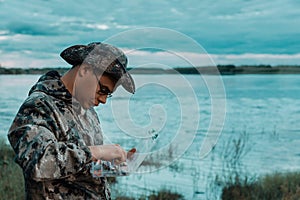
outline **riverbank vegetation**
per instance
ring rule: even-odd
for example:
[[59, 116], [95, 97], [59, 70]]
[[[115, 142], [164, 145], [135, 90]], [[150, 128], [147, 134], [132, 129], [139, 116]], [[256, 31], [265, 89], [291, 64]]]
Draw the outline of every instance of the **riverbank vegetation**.
[[225, 200], [271, 200], [269, 199], [276, 200], [298, 200], [300, 197], [300, 172], [293, 172], [279, 173], [269, 174], [256, 180], [257, 181], [252, 181], [248, 179], [240, 180], [237, 175], [234, 182], [225, 186], [222, 190], [221, 200]]
[[[223, 172], [215, 177], [215, 185], [221, 185], [221, 199], [224, 200], [279, 200], [296, 200], [300, 199], [300, 172], [286, 171], [288, 172], [278, 172], [258, 176], [254, 175], [250, 175], [243, 163], [243, 158], [250, 152], [253, 147], [253, 143], [248, 132], [244, 131], [229, 138], [223, 147], [223, 154], [220, 155], [223, 165]], [[276, 133], [272, 133], [271, 137], [276, 140]]]
[[0, 191], [0, 195], [1, 199], [10, 199], [14, 200], [21, 199], [25, 199], [24, 188], [24, 181], [22, 172], [19, 166], [15, 163], [13, 159], [14, 157], [14, 153], [10, 146], [5, 143], [4, 139], [0, 138]]

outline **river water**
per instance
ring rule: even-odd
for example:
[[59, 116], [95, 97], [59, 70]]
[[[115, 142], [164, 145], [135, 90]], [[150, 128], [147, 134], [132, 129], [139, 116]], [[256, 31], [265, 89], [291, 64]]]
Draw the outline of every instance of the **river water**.
[[[106, 142], [118, 143], [127, 148], [137, 145], [137, 138], [142, 138], [150, 132], [158, 133], [158, 142], [153, 152], [157, 152], [152, 159], [152, 163], [161, 162], [158, 169], [152, 166], [143, 166], [138, 173], [127, 177], [117, 177], [118, 183], [112, 186], [115, 192], [131, 196], [143, 194], [149, 194], [153, 191], [163, 188], [172, 190], [184, 195], [186, 199], [205, 199], [219, 196], [220, 188], [212, 186], [217, 175], [226, 177], [226, 175], [237, 171], [252, 177], [277, 171], [294, 171], [300, 169], [300, 124], [300, 75], [244, 75], [215, 77], [217, 76], [181, 75], [134, 75], [137, 85], [137, 92], [132, 96], [128, 94], [122, 89], [118, 89], [116, 93], [106, 104], [96, 108], [101, 122]], [[30, 88], [38, 79], [39, 75], [0, 75], [0, 128], [0, 136], [6, 137], [7, 131], [19, 107], [25, 98]], [[238, 155], [239, 157], [234, 164], [229, 158]], [[212, 152], [211, 150], [212, 144], [216, 144]]]

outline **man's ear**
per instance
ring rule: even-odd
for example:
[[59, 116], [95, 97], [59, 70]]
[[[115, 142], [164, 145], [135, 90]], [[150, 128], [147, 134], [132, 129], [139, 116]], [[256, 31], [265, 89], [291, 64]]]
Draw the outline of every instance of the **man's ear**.
[[92, 68], [90, 66], [83, 64], [79, 66], [78, 73], [79, 77], [83, 77], [83, 76], [87, 75], [92, 72]]

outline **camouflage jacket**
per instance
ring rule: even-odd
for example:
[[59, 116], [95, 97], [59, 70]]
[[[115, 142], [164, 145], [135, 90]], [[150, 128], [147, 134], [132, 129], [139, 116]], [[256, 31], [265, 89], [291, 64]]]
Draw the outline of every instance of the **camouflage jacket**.
[[41, 77], [35, 85], [30, 90], [29, 95], [20, 108], [12, 124], [8, 134], [9, 140], [16, 154], [15, 160], [22, 167], [25, 180], [26, 199], [110, 199], [110, 192], [107, 186], [107, 182], [105, 178], [96, 179], [92, 177], [90, 170], [92, 159], [91, 152], [87, 146], [104, 144], [99, 120], [97, 115], [93, 108], [85, 110], [80, 106], [79, 102], [75, 100], [65, 87], [60, 79], [60, 75], [55, 71], [51, 71]]

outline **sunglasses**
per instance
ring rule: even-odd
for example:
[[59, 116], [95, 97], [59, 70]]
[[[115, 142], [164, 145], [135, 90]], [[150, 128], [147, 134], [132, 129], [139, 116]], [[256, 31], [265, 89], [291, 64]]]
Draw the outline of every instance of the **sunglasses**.
[[93, 71], [94, 74], [97, 80], [100, 90], [96, 92], [98, 95], [105, 95], [108, 97], [106, 98], [110, 98], [112, 97], [112, 93], [108, 88], [107, 86], [102, 85], [95, 72]]

